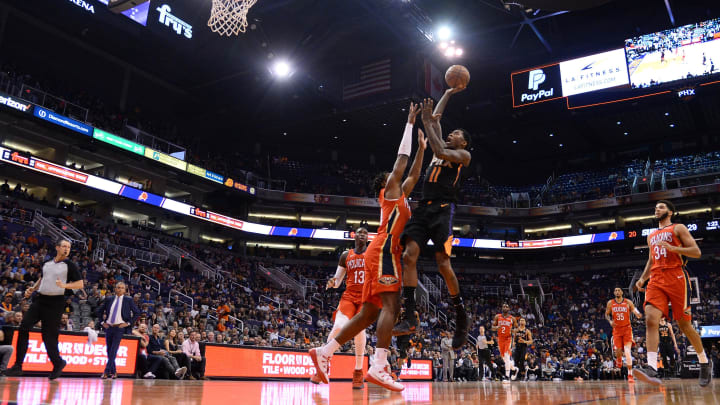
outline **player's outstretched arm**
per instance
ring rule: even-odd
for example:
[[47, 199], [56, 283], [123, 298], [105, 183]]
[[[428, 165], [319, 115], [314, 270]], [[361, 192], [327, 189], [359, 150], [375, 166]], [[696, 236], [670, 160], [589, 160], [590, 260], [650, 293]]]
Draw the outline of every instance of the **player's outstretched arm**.
[[427, 147], [427, 139], [422, 130], [418, 129], [418, 148], [412, 165], [407, 177], [403, 182], [402, 187], [403, 192], [406, 197], [410, 195], [416, 184], [419, 180], [425, 151]]
[[398, 154], [392, 170], [386, 182], [385, 189], [385, 198], [390, 199], [395, 199], [400, 198], [402, 190], [401, 186], [402, 178], [406, 169], [412, 147], [412, 131], [416, 117], [420, 110], [420, 106], [411, 102], [409, 108], [408, 119], [398, 151]]
[[466, 149], [454, 149], [448, 148], [442, 138], [442, 132], [439, 121], [440, 115], [433, 114], [432, 109], [434, 104], [433, 100], [428, 98], [424, 100], [421, 119], [422, 117], [423, 124], [428, 134], [428, 141], [435, 156], [440, 159], [454, 163], [460, 163], [467, 167], [469, 164], [472, 156]]
[[492, 331], [497, 331], [498, 329], [498, 315], [495, 315], [491, 328]]
[[433, 115], [441, 117], [446, 107], [449, 100], [452, 95], [465, 90], [465, 87], [458, 87], [454, 88], [450, 88], [446, 90], [441, 98], [438, 102], [437, 106], [433, 112]]

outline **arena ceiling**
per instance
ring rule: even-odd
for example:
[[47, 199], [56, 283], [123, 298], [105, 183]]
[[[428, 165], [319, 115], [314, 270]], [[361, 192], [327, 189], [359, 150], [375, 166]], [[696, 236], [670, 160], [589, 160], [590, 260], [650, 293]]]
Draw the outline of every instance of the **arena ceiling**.
[[[248, 149], [256, 141], [277, 154], [314, 151], [326, 157], [329, 150], [338, 150], [342, 159], [363, 163], [372, 152], [380, 164], [393, 158], [391, 153], [382, 153], [403, 125], [407, 100], [423, 97], [421, 78], [408, 80], [415, 85], [358, 103], [347, 103], [337, 96], [345, 72], [370, 61], [389, 57], [410, 75], [420, 75], [424, 59], [444, 68], [455, 62], [468, 66], [473, 76], [469, 89], [452, 101], [445, 118], [445, 126], [463, 126], [478, 136], [476, 152], [484, 163], [478, 167], [488, 177], [520, 184], [542, 170], [543, 176], [568, 157], [591, 156], [599, 151], [609, 152], [646, 145], [651, 140], [684, 138], [697, 143], [699, 134], [718, 127], [718, 97], [681, 103], [667, 100], [595, 108], [590, 111], [571, 111], [554, 105], [512, 110], [509, 81], [510, 71], [620, 47], [625, 38], [720, 16], [720, 6], [714, 1], [666, 1], [660, 0], [614, 1], [592, 0], [570, 2], [582, 10], [565, 11], [568, 2], [545, 0], [511, 1], [491, 0], [259, 0], [249, 14], [251, 29], [237, 37], [222, 38], [206, 29], [211, 0], [152, 0], [152, 8], [164, 3], [172, 6], [173, 12], [193, 26], [193, 40], [185, 40], [171, 32], [154, 31], [115, 16], [102, 14], [98, 0], [84, 0], [99, 7], [92, 17], [68, 0], [4, 0], [21, 18], [9, 22], [7, 30], [29, 27], [25, 18], [117, 58], [163, 83], [160, 89], [172, 88], [164, 98], [192, 101], [166, 109], [182, 118], [185, 127], [200, 132], [208, 144]], [[463, 57], [449, 62], [425, 36], [440, 24], [451, 25], [465, 51]], [[291, 80], [277, 81], [269, 72], [270, 61], [286, 57], [295, 68]], [[88, 83], [103, 85], [123, 80], [120, 72], [111, 74], [98, 69], [88, 75]], [[86, 62], [75, 54], [55, 55], [55, 62], [80, 68]], [[29, 42], [47, 41], [47, 31], [25, 28]], [[136, 100], [143, 89], [131, 89]], [[512, 162], [512, 169], [496, 167]]]

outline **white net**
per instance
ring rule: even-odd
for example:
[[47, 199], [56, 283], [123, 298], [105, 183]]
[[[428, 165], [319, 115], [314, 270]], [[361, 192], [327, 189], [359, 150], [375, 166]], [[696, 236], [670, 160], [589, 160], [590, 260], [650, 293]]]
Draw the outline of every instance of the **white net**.
[[222, 36], [226, 36], [237, 35], [245, 32], [248, 25], [247, 18], [247, 14], [249, 10], [258, 0], [213, 0], [212, 5], [211, 15], [207, 26], [214, 32]]

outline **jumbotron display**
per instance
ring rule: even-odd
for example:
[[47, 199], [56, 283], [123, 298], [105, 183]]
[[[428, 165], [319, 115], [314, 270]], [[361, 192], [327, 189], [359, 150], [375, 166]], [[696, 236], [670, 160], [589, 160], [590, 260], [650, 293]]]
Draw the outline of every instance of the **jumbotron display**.
[[714, 63], [720, 63], [720, 18], [688, 25], [668, 30], [644, 35], [625, 40], [626, 54], [632, 88], [644, 88], [679, 80], [688, 79], [700, 76], [717, 73], [718, 69]]

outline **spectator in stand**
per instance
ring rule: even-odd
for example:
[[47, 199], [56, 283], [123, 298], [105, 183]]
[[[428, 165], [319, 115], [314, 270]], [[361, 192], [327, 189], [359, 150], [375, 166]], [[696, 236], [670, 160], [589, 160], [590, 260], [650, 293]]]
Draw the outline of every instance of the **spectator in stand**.
[[6, 339], [4, 331], [0, 329], [0, 376], [4, 375], [7, 368], [8, 363], [14, 351], [14, 349], [10, 342], [6, 342]]
[[13, 303], [14, 299], [14, 297], [12, 293], [6, 293], [2, 302], [2, 310], [5, 311], [12, 311], [16, 307]]
[[162, 358], [162, 363], [169, 376], [172, 372], [178, 380], [182, 380], [187, 372], [187, 367], [180, 367], [175, 357], [171, 356], [165, 348], [165, 340], [160, 333], [161, 329], [159, 324], [154, 324], [152, 328], [152, 334], [149, 338], [149, 343], [147, 347], [148, 352]]
[[182, 347], [182, 351], [191, 359], [191, 364], [190, 373], [198, 379], [205, 380], [210, 379], [204, 376], [206, 359], [202, 357], [200, 351], [197, 339], [197, 333], [193, 331], [190, 334], [188, 339], [183, 342]]
[[527, 380], [531, 380], [530, 376], [535, 376], [535, 380], [542, 380], [542, 373], [539, 366], [536, 356], [531, 355], [528, 360], [527, 373]]
[[149, 342], [149, 336], [147, 333], [147, 325], [144, 323], [140, 323], [137, 329], [132, 330], [133, 335], [140, 337], [140, 353], [138, 357], [138, 369], [143, 376], [143, 378], [150, 379], [156, 378], [156, 373], [158, 368], [162, 362], [162, 358], [158, 356], [148, 353], [147, 349]]
[[[172, 356], [176, 359], [177, 364], [186, 370], [190, 370], [190, 360], [188, 356], [182, 351], [181, 345], [178, 341], [178, 332], [174, 329], [170, 329], [168, 333], [168, 337], [164, 340], [165, 346], [165, 350]], [[195, 378], [189, 373], [185, 375], [191, 380], [195, 380]]]
[[444, 336], [441, 341], [442, 357], [443, 365], [442, 376], [441, 381], [445, 381], [454, 382], [454, 368], [456, 356], [455, 352], [452, 348], [452, 340], [448, 331], [444, 331], [441, 335]]
[[63, 331], [73, 331], [73, 324], [67, 313], [63, 313], [61, 316], [60, 326], [60, 330]]

